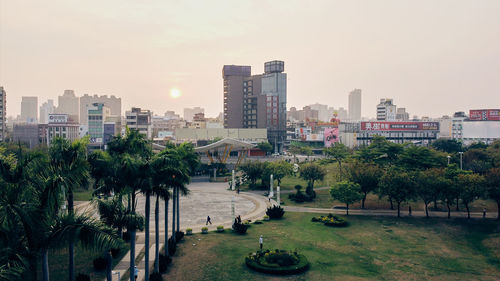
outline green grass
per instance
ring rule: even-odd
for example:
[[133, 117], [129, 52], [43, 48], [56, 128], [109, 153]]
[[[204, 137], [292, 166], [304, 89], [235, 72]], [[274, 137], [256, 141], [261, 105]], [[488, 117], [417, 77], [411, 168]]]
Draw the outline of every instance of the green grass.
[[[500, 225], [499, 221], [424, 219], [415, 218], [403, 219], [383, 217], [348, 217], [351, 226], [344, 228], [333, 228], [309, 221], [319, 214], [295, 213], [286, 213], [283, 220], [266, 222], [261, 225], [253, 225], [246, 235], [237, 235], [229, 231], [223, 233], [187, 236], [184, 242], [180, 244], [172, 265], [165, 277], [169, 280], [340, 280], [395, 280], [399, 279], [412, 280], [432, 279], [439, 280], [492, 280], [500, 276]], [[306, 256], [311, 263], [311, 269], [304, 274], [288, 277], [271, 276], [251, 271], [244, 265], [244, 257], [249, 253], [258, 250], [258, 238], [261, 234], [264, 238], [264, 248], [297, 250]]]
[[[93, 260], [101, 256], [103, 253], [83, 249], [77, 246], [75, 249], [75, 274], [77, 275], [80, 273], [90, 275], [91, 280], [103, 280], [106, 278], [105, 271], [95, 272], [93, 266]], [[67, 248], [63, 249], [49, 251], [49, 272], [50, 280], [55, 281], [59, 281], [68, 280], [68, 267], [69, 261]], [[117, 264], [128, 251], [128, 244], [123, 244], [119, 257], [113, 260], [113, 267]], [[39, 275], [41, 278], [41, 261], [40, 259], [39, 268]]]
[[89, 188], [90, 189], [84, 190], [86, 189], [78, 189], [73, 192], [74, 196], [74, 201], [87, 201], [91, 200], [92, 196], [93, 190]]

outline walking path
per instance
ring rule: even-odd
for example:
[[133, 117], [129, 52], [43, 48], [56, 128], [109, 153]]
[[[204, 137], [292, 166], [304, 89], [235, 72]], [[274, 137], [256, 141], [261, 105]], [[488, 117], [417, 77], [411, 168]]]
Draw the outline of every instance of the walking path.
[[[221, 225], [225, 228], [231, 228], [233, 220], [231, 209], [232, 201], [234, 202], [235, 210], [235, 216], [240, 215], [243, 220], [253, 220], [261, 219], [265, 214], [267, 207], [276, 202], [268, 199], [257, 194], [244, 192], [238, 194], [234, 191], [227, 190], [229, 184], [225, 183], [193, 182], [188, 187], [190, 191], [189, 195], [180, 198], [180, 227], [183, 232], [187, 228], [192, 228], [193, 233], [201, 232], [201, 228], [206, 226], [208, 227], [209, 231], [216, 230], [217, 226]], [[151, 197], [150, 236], [150, 268], [154, 266], [155, 249], [154, 216], [155, 197]], [[114, 271], [119, 271], [121, 277], [129, 269], [130, 263], [130, 252], [128, 252], [120, 262], [115, 266]], [[164, 244], [164, 201], [160, 203], [160, 210], [159, 214], [160, 230], [160, 249]], [[136, 260], [140, 253], [145, 247], [145, 233], [140, 231], [137, 235], [137, 243], [135, 248]], [[140, 194], [136, 208], [136, 211], [144, 215], [145, 197]], [[144, 257], [137, 261], [139, 271], [138, 280], [144, 280]], [[93, 207], [87, 203], [83, 203], [78, 206], [78, 210], [88, 212], [95, 215], [95, 211]], [[172, 211], [172, 203], [170, 200], [169, 205], [169, 235], [171, 235]], [[206, 220], [207, 216], [211, 217], [212, 224], [207, 226]], [[113, 275], [115, 279], [117, 275]]]

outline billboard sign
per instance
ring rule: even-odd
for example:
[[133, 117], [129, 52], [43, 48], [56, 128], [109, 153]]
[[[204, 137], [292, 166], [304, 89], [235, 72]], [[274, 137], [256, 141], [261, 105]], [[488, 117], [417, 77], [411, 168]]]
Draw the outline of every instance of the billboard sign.
[[470, 110], [469, 113], [469, 118], [470, 120], [479, 121], [500, 121], [500, 109], [483, 109], [479, 110]]
[[337, 128], [325, 128], [324, 131], [324, 146], [326, 147], [330, 147], [335, 143], [339, 141], [339, 129]]
[[49, 114], [49, 118], [48, 123], [67, 123], [68, 119], [68, 115], [66, 114]]
[[361, 130], [364, 131], [439, 131], [439, 122], [394, 122], [376, 121], [374, 122], [361, 122]]

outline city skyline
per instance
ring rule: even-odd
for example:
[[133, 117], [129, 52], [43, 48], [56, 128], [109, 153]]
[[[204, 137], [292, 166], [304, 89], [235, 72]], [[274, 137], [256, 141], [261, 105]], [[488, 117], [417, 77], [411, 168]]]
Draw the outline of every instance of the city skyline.
[[[223, 110], [221, 68], [225, 64], [252, 65], [254, 73], [264, 73], [263, 63], [274, 59], [286, 61], [289, 78], [287, 107], [302, 107], [316, 102], [335, 107], [348, 107], [348, 93], [356, 88], [362, 89], [362, 117], [376, 117], [376, 104], [382, 98], [391, 98], [412, 115], [436, 117], [474, 108], [497, 108], [500, 103], [497, 81], [500, 73], [500, 18], [500, 1], [469, 2], [465, 1], [422, 1], [412, 3], [397, 1], [378, 2], [360, 1], [345, 3], [330, 1], [309, 5], [304, 2], [276, 1], [263, 5], [255, 2], [229, 3], [218, 5], [212, 3], [186, 2], [181, 3], [165, 2], [140, 3], [131, 1], [79, 2], [52, 1], [48, 3], [8, 1], [2, 1], [0, 12], [0, 84], [7, 91], [7, 116], [20, 115], [21, 96], [38, 96], [39, 104], [61, 95], [65, 89], [73, 89], [77, 96], [101, 94], [121, 96], [123, 111], [134, 106], [149, 109], [159, 114], [171, 109], [180, 113], [186, 107], [205, 107], [207, 116], [216, 116]], [[173, 99], [169, 94], [172, 89], [180, 89], [181, 96]], [[275, 16], [271, 26], [269, 15]]]

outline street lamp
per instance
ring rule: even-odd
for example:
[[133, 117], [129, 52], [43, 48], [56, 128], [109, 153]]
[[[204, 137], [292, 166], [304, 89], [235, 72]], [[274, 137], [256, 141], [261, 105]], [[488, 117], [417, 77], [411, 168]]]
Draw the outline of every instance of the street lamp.
[[447, 155], [448, 165], [450, 165], [450, 161], [451, 157], [450, 155]]
[[460, 167], [461, 171], [463, 168], [462, 164], [462, 160], [463, 152], [458, 152], [460, 155]]

